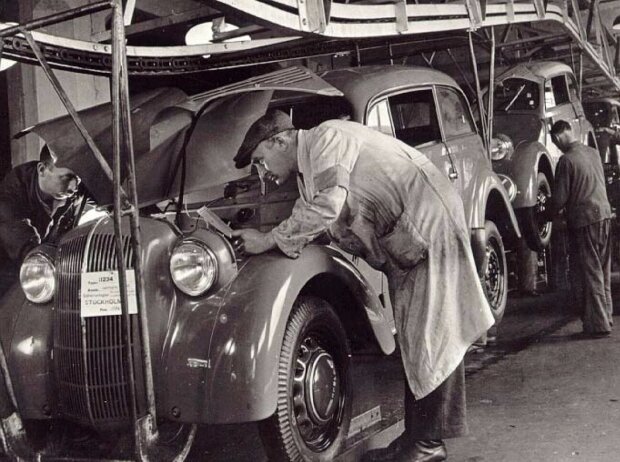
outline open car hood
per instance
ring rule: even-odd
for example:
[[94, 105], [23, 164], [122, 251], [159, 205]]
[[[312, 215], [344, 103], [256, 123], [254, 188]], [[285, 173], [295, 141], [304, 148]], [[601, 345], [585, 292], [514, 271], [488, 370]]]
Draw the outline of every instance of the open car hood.
[[528, 80], [540, 83], [540, 82], [544, 82], [544, 78], [535, 74], [535, 73], [524, 64], [522, 64], [511, 68], [505, 72], [501, 74], [496, 77], [496, 82], [500, 82], [509, 78], [515, 78]]
[[[181, 179], [180, 161], [183, 142], [195, 118], [195, 126], [191, 133], [186, 152], [186, 164], [185, 193], [211, 189], [248, 175], [250, 169], [235, 169], [233, 159], [250, 125], [265, 112], [275, 91], [300, 92], [332, 96], [340, 96], [341, 92], [305, 68], [294, 66], [190, 97], [180, 90], [173, 88], [161, 88], [130, 97], [130, 105], [139, 205], [147, 205], [178, 196]], [[98, 204], [105, 205], [113, 202], [112, 186], [70, 117], [66, 115], [34, 126], [20, 132], [17, 137], [32, 132], [38, 134], [58, 156], [58, 164], [73, 169], [80, 177]], [[112, 112], [110, 102], [78, 112], [81, 119], [108, 163], [112, 166]], [[122, 186], [127, 187], [125, 174]]]

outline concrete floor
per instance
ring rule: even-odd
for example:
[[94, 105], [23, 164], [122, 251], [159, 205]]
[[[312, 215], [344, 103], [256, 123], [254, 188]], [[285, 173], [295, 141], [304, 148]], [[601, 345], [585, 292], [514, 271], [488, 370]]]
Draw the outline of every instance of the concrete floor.
[[[446, 441], [450, 462], [561, 462], [566, 461], [607, 462], [620, 460], [620, 348], [620, 333], [616, 332], [609, 338], [594, 340], [575, 337], [581, 330], [581, 323], [570, 312], [570, 300], [566, 294], [548, 294], [536, 299], [510, 299], [507, 315], [502, 324], [497, 345], [466, 357], [469, 436]], [[372, 437], [367, 447], [383, 447], [403, 430], [401, 421], [380, 437]], [[615, 306], [620, 306], [620, 285], [615, 285]], [[346, 460], [358, 460], [358, 456]]]
[[570, 336], [581, 330], [580, 322], [572, 321], [560, 330], [545, 336], [516, 354], [507, 356], [501, 361], [470, 377], [467, 382], [470, 435], [466, 437], [448, 441], [449, 460], [456, 462], [524, 462], [572, 461], [605, 462], [620, 460], [620, 335], [616, 333], [610, 338], [595, 340], [578, 340]]

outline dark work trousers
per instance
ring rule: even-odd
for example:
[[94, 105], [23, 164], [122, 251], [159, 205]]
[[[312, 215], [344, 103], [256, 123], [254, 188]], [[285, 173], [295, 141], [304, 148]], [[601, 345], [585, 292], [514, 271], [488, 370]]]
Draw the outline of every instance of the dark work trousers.
[[570, 249], [569, 259], [571, 278], [571, 290], [576, 304], [576, 308], [582, 319], [584, 333], [594, 333], [611, 332], [613, 309], [610, 284], [611, 262], [611, 221], [607, 219], [584, 227], [569, 229]]
[[524, 239], [520, 239], [517, 248], [518, 272], [518, 286], [520, 291], [529, 292], [535, 291], [537, 287], [536, 287], [538, 268], [538, 254], [530, 249]]
[[420, 400], [415, 399], [407, 383], [405, 383], [405, 435], [408, 440], [440, 440], [446, 438], [458, 437], [467, 434], [466, 413], [466, 400], [464, 365], [462, 361], [452, 374], [436, 389]]

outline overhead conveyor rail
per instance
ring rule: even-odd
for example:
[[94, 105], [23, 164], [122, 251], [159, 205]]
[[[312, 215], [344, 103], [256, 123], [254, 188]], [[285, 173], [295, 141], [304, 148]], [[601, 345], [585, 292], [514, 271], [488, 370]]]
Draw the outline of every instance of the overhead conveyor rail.
[[[367, 2], [361, 3], [324, 0], [205, 0], [206, 4], [220, 11], [221, 15], [245, 24], [240, 30], [244, 32], [254, 32], [253, 39], [239, 42], [223, 41], [231, 37], [231, 33], [216, 34], [214, 43], [189, 46], [127, 46], [128, 71], [130, 75], [157, 75], [180, 74], [316, 56], [380, 46], [406, 44], [440, 37], [447, 41], [468, 31], [484, 31], [494, 27], [504, 36], [496, 45], [505, 51], [510, 44], [507, 40], [511, 28], [527, 27], [535, 31], [537, 25], [558, 29], [556, 35], [569, 42], [589, 60], [598, 83], [616, 91], [620, 90], [617, 68], [620, 51], [618, 40], [602, 27], [597, 8], [598, 1], [591, 2], [590, 10], [580, 11], [577, 0], [543, 2], [543, 0], [511, 1], [489, 4], [485, 1], [467, 0], [458, 3], [426, 4], [408, 3], [402, 0], [391, 3]], [[32, 30], [33, 38], [52, 67], [94, 74], [110, 74], [112, 57], [110, 44], [66, 38]], [[36, 63], [36, 56], [24, 37], [0, 31], [3, 42], [3, 55], [18, 61]], [[522, 45], [528, 41], [544, 43], [550, 36], [538, 28], [538, 37], [529, 35], [515, 44]]]

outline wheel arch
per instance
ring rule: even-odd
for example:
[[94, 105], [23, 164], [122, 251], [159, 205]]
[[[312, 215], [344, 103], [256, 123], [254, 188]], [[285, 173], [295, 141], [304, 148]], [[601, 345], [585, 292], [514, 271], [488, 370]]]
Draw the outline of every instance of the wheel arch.
[[552, 160], [544, 145], [538, 142], [528, 142], [518, 146], [509, 161], [498, 164], [502, 166], [500, 171], [510, 177], [514, 182], [517, 187], [517, 194], [512, 204], [514, 209], [530, 207], [536, 205], [537, 183], [537, 176], [538, 172], [543, 171], [548, 177], [551, 184], [554, 170]]
[[505, 248], [514, 249], [521, 235], [515, 214], [510, 203], [507, 204], [504, 197], [497, 188], [491, 188], [488, 194], [485, 209], [485, 216], [486, 220], [493, 221], [496, 225], [504, 243]]
[[334, 309], [344, 326], [353, 351], [365, 350], [369, 349], [381, 352], [381, 347], [378, 342], [367, 316], [364, 315], [364, 303], [340, 275], [332, 273], [323, 273], [310, 278], [298, 295], [311, 295], [322, 299], [329, 303]]
[[480, 276], [484, 266], [484, 256], [486, 252], [486, 239], [485, 224], [486, 220], [491, 220], [497, 225], [503, 240], [508, 248], [513, 248], [516, 243], [521, 236], [521, 234], [517, 219], [505, 189], [496, 175], [488, 175], [483, 184], [478, 187], [480, 193], [480, 199], [476, 202], [475, 213], [470, 222], [471, 232], [471, 245], [476, 266]]
[[551, 187], [552, 193], [554, 188], [554, 169], [550, 160], [548, 156], [542, 155], [541, 156], [538, 163], [537, 172], [540, 173], [544, 173], [548, 180]]

